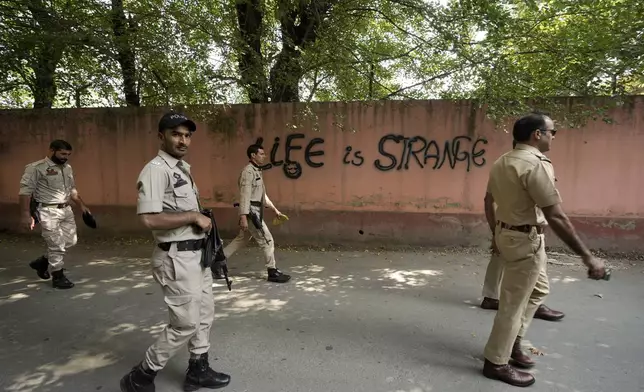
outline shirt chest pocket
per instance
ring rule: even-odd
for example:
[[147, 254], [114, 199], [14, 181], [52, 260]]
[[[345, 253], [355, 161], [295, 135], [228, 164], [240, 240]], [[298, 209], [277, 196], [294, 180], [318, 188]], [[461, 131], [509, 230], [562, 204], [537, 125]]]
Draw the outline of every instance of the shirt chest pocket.
[[175, 206], [177, 211], [193, 211], [198, 209], [198, 205], [196, 196], [194, 191], [188, 186], [183, 186], [178, 188], [173, 188], [173, 192], [172, 195], [174, 200]]
[[253, 189], [254, 190], [256, 190], [258, 188], [262, 188], [263, 186], [263, 181], [262, 177], [258, 176], [254, 177], [252, 185]]
[[71, 181], [68, 176], [66, 176], [59, 170], [50, 169], [48, 170], [44, 170], [41, 174], [42, 178], [44, 178], [48, 186], [57, 190], [62, 190], [66, 189], [69, 182]]

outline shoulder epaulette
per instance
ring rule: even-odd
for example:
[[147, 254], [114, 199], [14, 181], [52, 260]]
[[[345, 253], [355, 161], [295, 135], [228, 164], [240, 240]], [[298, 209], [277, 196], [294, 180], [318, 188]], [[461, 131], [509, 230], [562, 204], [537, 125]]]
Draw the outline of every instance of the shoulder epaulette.
[[552, 163], [550, 159], [545, 156], [541, 155], [537, 155], [540, 160], [543, 161], [547, 162]]
[[25, 166], [29, 167], [34, 167], [39, 165], [45, 162], [45, 159], [43, 159], [33, 162], [30, 163]]

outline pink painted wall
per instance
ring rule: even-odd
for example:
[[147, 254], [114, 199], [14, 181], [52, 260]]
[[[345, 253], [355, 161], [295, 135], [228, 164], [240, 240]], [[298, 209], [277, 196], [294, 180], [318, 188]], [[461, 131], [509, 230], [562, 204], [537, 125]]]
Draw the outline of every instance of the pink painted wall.
[[[283, 210], [302, 217], [298, 222], [277, 230], [278, 234], [306, 237], [319, 235], [341, 239], [338, 221], [371, 234], [371, 239], [393, 239], [403, 242], [435, 243], [435, 238], [446, 238], [440, 243], [463, 242], [449, 239], [470, 235], [473, 239], [467, 243], [483, 241], [487, 235], [483, 217], [483, 197], [490, 164], [501, 154], [511, 148], [511, 135], [500, 131], [467, 101], [428, 101], [410, 102], [391, 101], [366, 103], [320, 103], [311, 107], [318, 119], [301, 115], [305, 105], [281, 104], [191, 108], [185, 111], [200, 118], [188, 158], [206, 205], [222, 212], [225, 228], [234, 229], [234, 212], [231, 207], [237, 192], [236, 184], [239, 171], [246, 162], [245, 149], [258, 135], [264, 136], [266, 153], [270, 155], [276, 137], [280, 138], [274, 159], [284, 161], [286, 140], [298, 132], [304, 137], [292, 139], [290, 160], [299, 162], [303, 169], [298, 179], [287, 178], [282, 166], [273, 167], [265, 173], [269, 196]], [[25, 164], [43, 157], [51, 140], [61, 137], [73, 144], [74, 154], [71, 160], [81, 194], [89, 205], [104, 209], [105, 216], [118, 216], [114, 209], [129, 210], [124, 216], [135, 216], [131, 209], [136, 200], [135, 183], [141, 169], [157, 152], [156, 125], [163, 108], [120, 108], [29, 111], [0, 111], [0, 157], [0, 199], [4, 218], [0, 228], [11, 228], [20, 178]], [[644, 157], [639, 151], [644, 144], [644, 100], [638, 97], [634, 106], [612, 113], [616, 123], [591, 122], [581, 130], [560, 129], [549, 155], [553, 161], [566, 212], [589, 224], [588, 235], [631, 238], [632, 243], [640, 242], [640, 218], [644, 212], [644, 181], [640, 180]], [[390, 170], [377, 169], [375, 161], [387, 166], [393, 161], [379, 152], [379, 144], [386, 135], [418, 138], [409, 145], [416, 154], [403, 153], [404, 142], [384, 141], [383, 150], [397, 158], [396, 167]], [[305, 150], [314, 137], [320, 140], [309, 150], [325, 152], [309, 158], [315, 163], [323, 163], [322, 167], [312, 167], [305, 162]], [[115, 229], [125, 225], [122, 219], [104, 219], [105, 227]], [[355, 163], [343, 163], [348, 146], [352, 148], [347, 160]], [[427, 233], [429, 227], [445, 233]], [[130, 219], [127, 227], [136, 225], [136, 219]], [[451, 154], [445, 155], [446, 143]]]

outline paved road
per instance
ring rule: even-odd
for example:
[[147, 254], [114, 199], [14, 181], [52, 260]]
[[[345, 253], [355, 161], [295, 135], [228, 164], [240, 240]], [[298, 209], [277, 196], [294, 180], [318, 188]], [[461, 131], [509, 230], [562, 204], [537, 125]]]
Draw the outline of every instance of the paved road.
[[[481, 376], [481, 355], [495, 313], [477, 308], [487, 255], [480, 252], [466, 252], [278, 251], [278, 265], [295, 276], [288, 285], [265, 283], [258, 249], [248, 249], [230, 260], [235, 283], [230, 294], [221, 283], [216, 285], [217, 320], [212, 332], [214, 368], [231, 373], [233, 381], [224, 391], [281, 392], [492, 392], [521, 390]], [[69, 291], [54, 291], [48, 282], [40, 281], [26, 263], [40, 254], [40, 242], [9, 241], [1, 237], [0, 274], [0, 370], [0, 387], [7, 391], [118, 392], [118, 380], [140, 357], [167, 320], [160, 292], [148, 273], [149, 245], [79, 245], [69, 254], [68, 273], [78, 286]], [[538, 381], [529, 391], [644, 392], [644, 307], [644, 265], [617, 262], [611, 282], [590, 282], [579, 267], [550, 264], [552, 293], [547, 304], [568, 314], [561, 323], [535, 320], [526, 341], [543, 353], [534, 372]], [[180, 391], [189, 353], [183, 350], [157, 378], [157, 392]], [[575, 259], [554, 257], [565, 265]]]

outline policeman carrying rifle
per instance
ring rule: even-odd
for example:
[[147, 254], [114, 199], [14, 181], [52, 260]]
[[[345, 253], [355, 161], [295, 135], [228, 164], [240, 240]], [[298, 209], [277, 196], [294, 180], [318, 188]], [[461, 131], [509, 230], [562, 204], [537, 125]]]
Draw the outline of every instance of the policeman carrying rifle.
[[[238, 183], [240, 193], [239, 200], [239, 234], [225, 247], [224, 252], [226, 258], [230, 257], [234, 252], [247, 245], [251, 235], [253, 237], [264, 254], [268, 276], [266, 281], [278, 283], [287, 283], [291, 277], [277, 269], [274, 252], [275, 248], [273, 238], [263, 218], [264, 207], [271, 208], [278, 217], [284, 216], [274, 205], [267, 196], [261, 168], [265, 159], [265, 154], [262, 144], [263, 138], [258, 138], [256, 142], [247, 148], [247, 155], [249, 162], [241, 172]], [[213, 275], [219, 277], [219, 271], [213, 268]]]
[[[186, 344], [190, 353], [188, 369], [183, 387], [184, 391], [195, 391], [201, 388], [220, 388], [229, 384], [231, 376], [212, 370], [209, 365], [210, 332], [214, 317], [214, 305], [210, 264], [215, 256], [204, 252], [212, 238], [214, 221], [207, 211], [201, 210], [197, 188], [190, 173], [190, 165], [183, 161], [197, 125], [183, 114], [171, 112], [162, 117], [158, 125], [159, 153], [141, 170], [137, 185], [138, 190], [137, 213], [145, 226], [151, 229], [156, 242], [151, 259], [153, 277], [161, 286], [169, 314], [169, 322], [154, 344], [148, 348], [143, 360], [120, 380], [121, 392], [150, 392], [155, 390], [154, 381], [157, 372], [165, 367], [168, 361]], [[218, 251], [209, 247], [212, 252]]]

